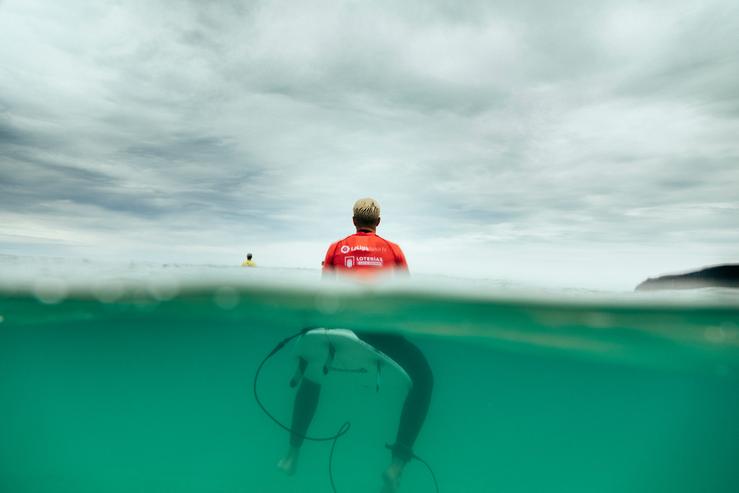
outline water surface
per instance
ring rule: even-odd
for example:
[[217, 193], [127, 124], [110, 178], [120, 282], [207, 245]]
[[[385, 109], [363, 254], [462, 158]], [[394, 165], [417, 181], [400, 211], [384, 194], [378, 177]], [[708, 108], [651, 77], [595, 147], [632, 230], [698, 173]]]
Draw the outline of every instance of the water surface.
[[[402, 333], [422, 347], [433, 368], [436, 384], [429, 415], [415, 450], [433, 466], [442, 492], [739, 492], [739, 305], [735, 291], [721, 290], [654, 294], [538, 291], [492, 282], [417, 276], [404, 283], [369, 286], [320, 283], [317, 271], [138, 265], [118, 266], [79, 262], [56, 262], [7, 257], [0, 262], [0, 480], [1, 491], [51, 493], [330, 492], [327, 468], [329, 444], [306, 443], [296, 477], [284, 477], [274, 467], [286, 447], [287, 434], [267, 419], [254, 402], [250, 389], [257, 365], [279, 340], [309, 325]], [[348, 418], [353, 428], [337, 445], [333, 465], [338, 492], [380, 492], [380, 474], [390, 457], [383, 444], [393, 440], [402, 395], [388, 391], [377, 394], [344, 380], [325, 386], [312, 433], [329, 436]], [[269, 362], [258, 385], [266, 405], [281, 419], [288, 422], [293, 392], [287, 385], [295, 364], [288, 349]], [[431, 478], [419, 463], [407, 467], [400, 493], [433, 492]]]

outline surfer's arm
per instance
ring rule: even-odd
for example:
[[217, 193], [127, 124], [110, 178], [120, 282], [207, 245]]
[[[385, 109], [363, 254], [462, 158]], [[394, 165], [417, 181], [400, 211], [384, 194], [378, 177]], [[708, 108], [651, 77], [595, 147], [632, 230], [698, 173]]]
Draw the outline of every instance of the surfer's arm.
[[393, 251], [395, 258], [396, 263], [395, 268], [396, 271], [407, 275], [409, 272], [408, 265], [404, 254], [401, 249], [398, 245], [393, 245]]
[[335, 274], [335, 267], [333, 261], [336, 248], [337, 248], [338, 242], [330, 245], [327, 251], [326, 255], [322, 264], [322, 277], [333, 277]]

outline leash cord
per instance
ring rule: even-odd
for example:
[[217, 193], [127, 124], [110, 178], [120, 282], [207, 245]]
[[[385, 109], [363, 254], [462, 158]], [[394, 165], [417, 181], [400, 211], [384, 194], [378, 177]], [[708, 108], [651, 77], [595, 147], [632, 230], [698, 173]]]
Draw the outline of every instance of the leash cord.
[[[257, 384], [259, 376], [263, 368], [267, 361], [280, 351], [291, 341], [311, 330], [310, 328], [306, 328], [286, 338], [279, 342], [261, 362], [256, 370], [253, 382], [253, 394], [256, 401], [263, 412], [275, 423], [281, 428], [306, 440], [319, 442], [332, 441], [328, 464], [330, 482], [333, 493], [337, 493], [334, 479], [332, 466], [335, 447], [338, 439], [346, 434], [352, 426], [348, 420], [344, 422], [335, 434], [323, 437], [313, 437], [296, 432], [290, 427], [284, 424], [269, 412], [262, 402], [258, 395]], [[439, 493], [439, 488], [437, 480], [433, 471], [429, 464], [417, 455], [413, 454], [412, 458], [422, 463], [428, 470], [431, 476], [435, 486], [436, 493]], [[391, 445], [386, 445], [386, 447], [392, 449]]]

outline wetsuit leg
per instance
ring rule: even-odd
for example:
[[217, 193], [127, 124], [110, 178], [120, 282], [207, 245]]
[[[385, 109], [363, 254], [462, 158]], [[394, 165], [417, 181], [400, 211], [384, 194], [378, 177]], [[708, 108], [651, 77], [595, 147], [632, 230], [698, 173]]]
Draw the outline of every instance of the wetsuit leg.
[[306, 378], [303, 378], [296, 394], [293, 411], [290, 441], [291, 446], [297, 448], [301, 447], [310, 424], [314, 416], [320, 398], [321, 385]]
[[371, 333], [356, 333], [361, 339], [387, 355], [405, 369], [412, 381], [412, 386], [406, 397], [401, 414], [397, 433], [396, 442], [393, 446], [393, 456], [404, 461], [410, 460], [413, 456], [412, 448], [420, 432], [428, 412], [434, 383], [432, 371], [425, 357], [419, 348], [402, 336], [395, 334]]

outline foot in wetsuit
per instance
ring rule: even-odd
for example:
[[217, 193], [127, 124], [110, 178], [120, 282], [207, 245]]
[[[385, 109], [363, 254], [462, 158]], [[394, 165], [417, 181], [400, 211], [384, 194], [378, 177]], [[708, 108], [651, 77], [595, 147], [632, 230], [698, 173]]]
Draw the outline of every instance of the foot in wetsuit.
[[[402, 336], [396, 334], [358, 333], [358, 337], [390, 357], [406, 371], [412, 382], [401, 412], [395, 443], [392, 446], [392, 462], [383, 475], [384, 484], [383, 493], [391, 493], [397, 489], [400, 476], [406, 464], [413, 456], [413, 446], [425, 420], [429, 408], [433, 385], [433, 375], [426, 359], [420, 349]], [[277, 466], [287, 474], [294, 473], [303, 439], [314, 416], [320, 397], [321, 385], [304, 378], [299, 386], [294, 403], [289, 451]]]

